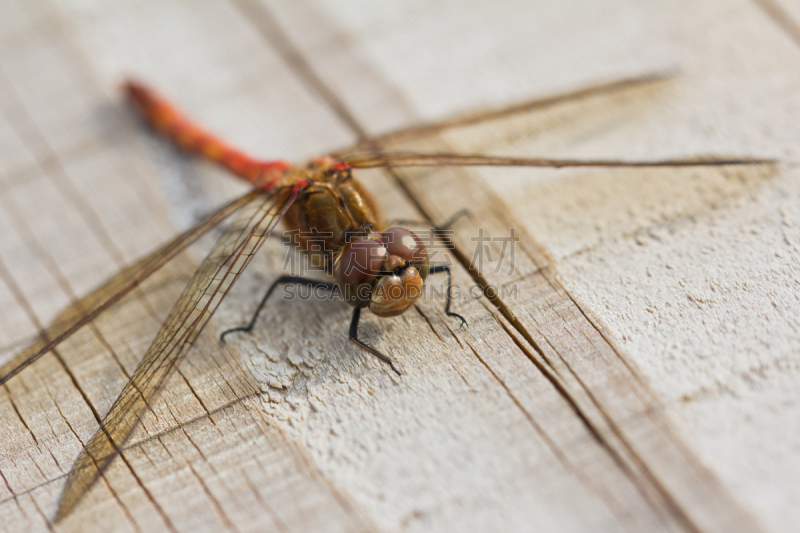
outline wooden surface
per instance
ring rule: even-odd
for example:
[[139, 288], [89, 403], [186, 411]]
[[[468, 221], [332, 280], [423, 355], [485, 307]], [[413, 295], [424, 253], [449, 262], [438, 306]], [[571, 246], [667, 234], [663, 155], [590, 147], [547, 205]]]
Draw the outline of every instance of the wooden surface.
[[[180, 155], [146, 132], [122, 99], [117, 85], [128, 75], [150, 82], [208, 125], [251, 152], [300, 161], [391, 130], [457, 116], [474, 119], [467, 125], [416, 139], [395, 140], [388, 148], [583, 158], [658, 158], [716, 154], [779, 158], [777, 165], [724, 168], [597, 170], [486, 169], [359, 173], [390, 218], [444, 220], [466, 205], [472, 213], [457, 222], [450, 256], [462, 297], [454, 305], [470, 322], [463, 330], [445, 316], [436, 291], [402, 317], [383, 320], [367, 314], [360, 331], [377, 347], [393, 355], [404, 373], [401, 379], [346, 340], [349, 309], [341, 303], [276, 300], [263, 315], [255, 332], [221, 345], [217, 334], [252, 314], [258, 295], [280, 272], [285, 252], [279, 240], [264, 247], [118, 459], [71, 517], [57, 525], [51, 524], [67, 472], [132, 372], [207, 244], [198, 246], [0, 391], [0, 522], [3, 530], [239, 531], [794, 531], [800, 528], [800, 376], [798, 327], [800, 194], [795, 160], [800, 142], [800, 7], [778, 1], [501, 3], [262, 3], [242, 1], [63, 3], [19, 0], [0, 6], [0, 342], [5, 360], [30, 344], [94, 287], [244, 189], [218, 170]], [[479, 234], [506, 237], [512, 227], [518, 237], [513, 266], [467, 271]], [[472, 287], [486, 282], [508, 290], [492, 302]], [[479, 111], [540, 101], [488, 119]]]

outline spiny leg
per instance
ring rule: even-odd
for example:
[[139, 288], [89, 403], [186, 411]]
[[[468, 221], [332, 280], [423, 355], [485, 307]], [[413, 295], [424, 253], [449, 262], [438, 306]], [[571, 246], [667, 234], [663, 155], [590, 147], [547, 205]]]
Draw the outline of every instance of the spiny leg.
[[399, 376], [402, 375], [395, 367], [391, 358], [383, 354], [372, 347], [366, 344], [358, 338], [358, 324], [360, 319], [361, 307], [355, 307], [353, 313], [349, 331], [349, 339], [359, 346], [389, 365], [394, 372]]
[[450, 308], [452, 296], [451, 292], [452, 288], [452, 273], [450, 267], [447, 265], [441, 265], [437, 266], [430, 267], [429, 274], [432, 275], [437, 274], [442, 272], [446, 272], [448, 277], [448, 284], [445, 311], [446, 316], [455, 317], [461, 319], [461, 325], [459, 329], [465, 325], [467, 325], [467, 321], [459, 314], [450, 311]]
[[248, 325], [229, 329], [221, 333], [220, 340], [224, 343], [224, 337], [230, 333], [239, 331], [250, 332], [253, 328], [257, 320], [259, 314], [275, 289], [278, 285], [290, 283], [308, 286], [333, 292], [337, 290], [336, 284], [332, 283], [328, 283], [311, 279], [295, 276], [283, 276], [274, 281], [265, 294], [250, 321]]

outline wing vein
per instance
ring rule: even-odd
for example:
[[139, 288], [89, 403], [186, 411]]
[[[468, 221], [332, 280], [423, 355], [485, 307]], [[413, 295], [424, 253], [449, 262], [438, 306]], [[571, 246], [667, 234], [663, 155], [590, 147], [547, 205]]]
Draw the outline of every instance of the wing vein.
[[59, 315], [42, 334], [43, 339], [23, 350], [0, 368], [0, 386], [6, 382], [42, 356], [56, 347], [144, 282], [148, 278], [159, 270], [177, 255], [214, 227], [262, 193], [256, 190], [239, 197], [163, 246], [159, 247], [156, 251], [123, 270]]
[[278, 190], [268, 195], [263, 193], [252, 197], [240, 210], [237, 216], [196, 271], [174, 306], [138, 367], [102, 422], [101, 427], [90, 440], [75, 462], [67, 481], [56, 518], [57, 521], [68, 514], [121, 450], [138, 425], [145, 410], [152, 409], [152, 402], [158, 395], [175, 369], [186, 354], [224, 298], [277, 224], [298, 196], [297, 186]]

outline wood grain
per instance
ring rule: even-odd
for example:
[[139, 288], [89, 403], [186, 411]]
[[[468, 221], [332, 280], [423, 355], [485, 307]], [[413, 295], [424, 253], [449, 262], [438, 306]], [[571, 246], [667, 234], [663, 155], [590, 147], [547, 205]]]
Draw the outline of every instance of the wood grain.
[[[125, 383], [205, 248], [202, 244], [6, 386], [0, 395], [0, 519], [7, 530], [446, 531], [790, 531], [800, 523], [790, 503], [798, 491], [797, 428], [796, 223], [799, 219], [795, 170], [786, 164], [732, 169], [575, 170], [477, 169], [360, 172], [388, 218], [441, 221], [465, 206], [471, 213], [454, 224], [453, 249], [440, 248], [439, 260], [451, 260], [461, 296], [454, 304], [470, 323], [462, 329], [443, 313], [442, 280], [433, 280], [424, 301], [403, 316], [388, 320], [365, 316], [361, 334], [394, 357], [405, 375], [399, 378], [346, 340], [348, 308], [337, 302], [275, 299], [252, 334], [219, 344], [218, 333], [250, 316], [260, 292], [281, 272], [286, 252], [279, 241], [266, 245], [135, 434], [129, 446], [70, 518], [55, 527], [51, 522], [68, 469]], [[0, 218], [0, 332], [5, 358], [26, 345], [98, 284], [242, 190], [217, 170], [178, 154], [145, 131], [115, 89], [129, 73], [149, 81], [230, 141], [260, 155], [302, 160], [380, 133], [457, 115], [470, 118], [460, 127], [384, 144], [395, 150], [454, 150], [547, 157], [656, 158], [719, 154], [792, 159], [796, 144], [797, 45], [760, 3], [727, 2], [621, 5], [598, 2], [468, 7], [414, 2], [381, 6], [242, 2], [67, 4], [5, 2], [0, 10]], [[479, 234], [506, 237], [512, 227], [517, 237], [514, 260], [469, 270]], [[493, 241], [492, 258], [500, 257], [501, 242]], [[479, 287], [500, 287], [494, 299]], [[614, 81], [656, 77], [645, 84]]]

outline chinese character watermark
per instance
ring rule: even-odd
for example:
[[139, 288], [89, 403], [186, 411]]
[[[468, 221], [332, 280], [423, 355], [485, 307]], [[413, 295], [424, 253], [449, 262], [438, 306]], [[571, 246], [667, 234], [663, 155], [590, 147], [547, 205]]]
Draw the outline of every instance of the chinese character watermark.
[[[493, 272], [495, 274], [499, 274], [504, 262], [508, 262], [508, 267], [507, 275], [511, 275], [514, 273], [515, 243], [520, 241], [520, 237], [516, 236], [514, 228], [510, 228], [508, 237], [498, 236], [490, 237], [486, 235], [483, 226], [478, 229], [478, 235], [470, 238], [471, 242], [477, 243], [473, 253], [469, 269], [477, 271], [479, 275], [483, 275], [484, 261], [488, 261], [488, 263], [496, 263]], [[493, 252], [493, 248], [490, 243], [501, 243], [501, 247], [498, 254], [497, 261], [494, 260]]]

